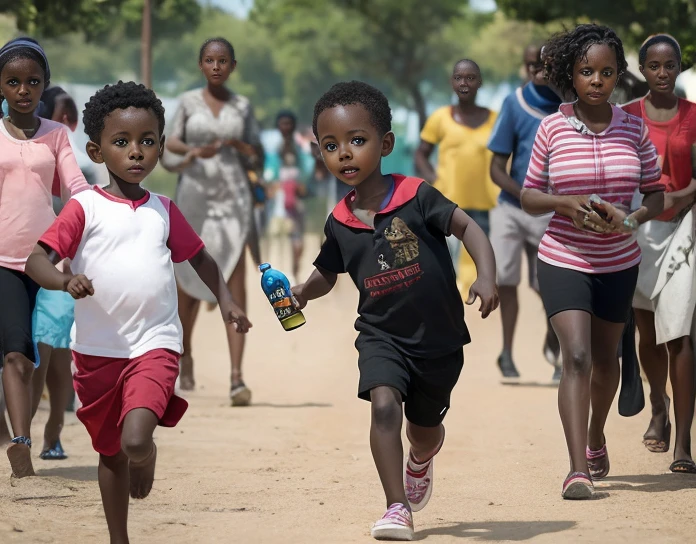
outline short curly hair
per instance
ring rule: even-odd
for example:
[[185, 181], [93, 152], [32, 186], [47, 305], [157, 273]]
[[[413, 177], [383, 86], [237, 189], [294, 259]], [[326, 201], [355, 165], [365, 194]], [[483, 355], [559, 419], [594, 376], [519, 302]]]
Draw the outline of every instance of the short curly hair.
[[83, 114], [84, 130], [92, 142], [99, 143], [104, 126], [105, 119], [109, 114], [117, 109], [126, 109], [130, 107], [148, 109], [154, 113], [158, 120], [160, 136], [163, 134], [165, 125], [164, 108], [161, 102], [153, 91], [141, 84], [120, 81], [115, 84], [106, 86], [95, 93], [86, 105]]
[[573, 84], [573, 71], [575, 64], [586, 56], [588, 51], [593, 45], [602, 44], [609, 46], [616, 54], [618, 73], [619, 77], [626, 71], [627, 65], [622, 42], [615, 32], [611, 28], [594, 24], [582, 24], [571, 30], [553, 35], [545, 46], [543, 51], [546, 74], [550, 82], [556, 86], [564, 95], [571, 91], [576, 94]]
[[663, 43], [669, 45], [674, 51], [680, 65], [682, 62], [682, 55], [681, 48], [677, 40], [673, 36], [666, 34], [657, 34], [647, 38], [641, 46], [638, 57], [640, 66], [644, 66], [647, 59], [647, 54], [650, 47]]
[[319, 115], [328, 109], [338, 106], [361, 105], [368, 111], [373, 125], [382, 136], [391, 130], [392, 113], [387, 98], [380, 90], [366, 83], [358, 81], [336, 83], [319, 99], [315, 106], [314, 111], [312, 128], [315, 136], [318, 137], [317, 122]]

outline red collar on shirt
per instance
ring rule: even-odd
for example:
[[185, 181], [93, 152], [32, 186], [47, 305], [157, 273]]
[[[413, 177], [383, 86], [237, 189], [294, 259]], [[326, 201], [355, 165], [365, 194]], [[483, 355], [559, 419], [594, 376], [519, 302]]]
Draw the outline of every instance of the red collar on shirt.
[[[414, 177], [409, 177], [398, 174], [392, 174], [394, 181], [394, 191], [392, 196], [386, 207], [378, 213], [381, 214], [386, 214], [400, 207], [411, 200], [415, 197], [418, 189], [425, 180]], [[370, 230], [374, 229], [361, 221], [352, 212], [350, 205], [355, 196], [355, 188], [343, 199], [337, 204], [332, 213], [333, 217], [341, 223], [349, 227]]]
[[97, 193], [111, 201], [128, 205], [134, 210], [141, 206], [150, 200], [150, 192], [146, 190], [146, 194], [140, 199], [136, 201], [131, 200], [118, 197], [108, 193], [98, 186], [95, 186], [94, 189]]

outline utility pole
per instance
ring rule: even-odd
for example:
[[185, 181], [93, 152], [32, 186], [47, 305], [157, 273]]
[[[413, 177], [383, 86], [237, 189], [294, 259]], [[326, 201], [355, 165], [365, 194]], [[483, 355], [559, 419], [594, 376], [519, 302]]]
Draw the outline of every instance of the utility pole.
[[142, 30], [141, 31], [141, 79], [143, 84], [148, 88], [152, 88], [152, 0], [143, 0]]

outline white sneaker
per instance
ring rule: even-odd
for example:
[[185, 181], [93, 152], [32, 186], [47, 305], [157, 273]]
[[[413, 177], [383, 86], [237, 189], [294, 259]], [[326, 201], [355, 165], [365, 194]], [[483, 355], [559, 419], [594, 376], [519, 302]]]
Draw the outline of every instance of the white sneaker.
[[390, 505], [383, 517], [374, 524], [371, 530], [372, 537], [377, 540], [406, 541], [411, 541], [414, 536], [414, 529], [411, 512], [401, 503], [397, 503]]
[[434, 457], [425, 463], [416, 465], [410, 452], [409, 453], [404, 473], [404, 482], [405, 492], [413, 513], [423, 509], [427, 504], [432, 494], [433, 487]]

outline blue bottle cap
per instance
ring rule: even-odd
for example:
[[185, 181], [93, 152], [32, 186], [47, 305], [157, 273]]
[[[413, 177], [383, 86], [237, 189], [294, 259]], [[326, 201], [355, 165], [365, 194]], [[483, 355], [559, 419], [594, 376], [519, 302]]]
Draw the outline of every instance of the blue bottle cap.
[[262, 263], [259, 267], [259, 271], [263, 273], [264, 272], [267, 270], [271, 269], [271, 265], [268, 263]]

